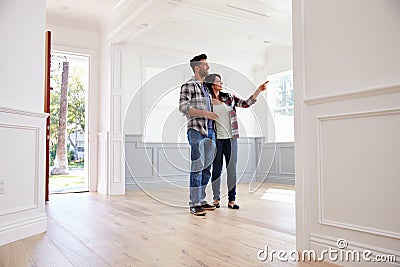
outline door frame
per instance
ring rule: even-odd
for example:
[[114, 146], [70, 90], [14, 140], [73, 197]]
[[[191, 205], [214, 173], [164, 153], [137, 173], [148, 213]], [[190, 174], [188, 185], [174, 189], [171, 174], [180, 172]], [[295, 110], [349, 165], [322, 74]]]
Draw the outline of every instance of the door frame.
[[99, 94], [97, 88], [99, 87], [98, 76], [99, 69], [98, 58], [98, 52], [95, 50], [57, 44], [58, 43], [52, 43], [52, 51], [81, 56], [87, 56], [89, 59], [89, 77], [88, 88], [86, 92], [86, 103], [85, 120], [86, 124], [85, 135], [85, 175], [87, 178], [89, 192], [97, 192], [97, 143], [98, 121], [98, 104]]

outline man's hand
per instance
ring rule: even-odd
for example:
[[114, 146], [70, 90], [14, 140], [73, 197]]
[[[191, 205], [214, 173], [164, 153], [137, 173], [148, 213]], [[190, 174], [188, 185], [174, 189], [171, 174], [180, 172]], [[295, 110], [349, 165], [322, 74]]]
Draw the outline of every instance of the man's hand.
[[208, 118], [206, 119], [214, 120], [218, 119], [218, 115], [213, 112], [209, 112], [205, 111], [204, 117]]

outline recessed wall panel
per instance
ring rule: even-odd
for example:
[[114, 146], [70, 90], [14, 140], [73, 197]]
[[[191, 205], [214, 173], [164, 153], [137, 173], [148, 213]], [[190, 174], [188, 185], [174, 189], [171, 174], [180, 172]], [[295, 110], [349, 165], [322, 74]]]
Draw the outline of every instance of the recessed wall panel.
[[158, 162], [158, 174], [156, 175], [163, 176], [185, 175], [189, 176], [190, 172], [190, 151], [189, 147], [184, 148], [176, 147], [167, 148], [165, 147], [157, 148]]
[[3, 188], [4, 190], [0, 196], [0, 215], [10, 213], [21, 211], [37, 207], [38, 203], [37, 197], [38, 193], [38, 176], [36, 161], [38, 156], [38, 128], [13, 125], [8, 125], [0, 124], [0, 146], [3, 153], [0, 171], [0, 179], [4, 184]]
[[120, 134], [122, 131], [122, 111], [121, 113], [122, 107], [122, 95], [114, 95], [113, 98], [113, 133], [116, 134]]
[[293, 174], [294, 174], [294, 151], [293, 147], [281, 147], [280, 150], [280, 173]]
[[122, 149], [122, 142], [120, 141], [113, 141], [113, 182], [117, 183], [121, 181], [121, 171]]
[[320, 186], [320, 222], [333, 225], [391, 236], [400, 236], [400, 217], [397, 211], [400, 200], [400, 195], [398, 191], [400, 187], [399, 175], [400, 171], [399, 157], [400, 145], [400, 110], [375, 112], [360, 114], [352, 114], [320, 118], [319, 122]]
[[264, 147], [261, 151], [260, 161], [259, 164], [259, 171], [265, 173], [272, 174], [276, 174], [277, 172], [276, 163], [276, 159], [277, 155], [276, 155], [278, 147], [277, 149], [274, 145], [269, 147]]

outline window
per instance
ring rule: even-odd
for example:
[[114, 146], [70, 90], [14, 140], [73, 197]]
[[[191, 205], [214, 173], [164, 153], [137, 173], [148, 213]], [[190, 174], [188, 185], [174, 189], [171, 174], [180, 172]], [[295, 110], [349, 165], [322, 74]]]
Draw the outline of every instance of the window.
[[267, 141], [284, 142], [294, 142], [294, 100], [293, 77], [293, 71], [291, 70], [272, 75], [268, 77], [269, 82], [268, 86], [267, 95], [267, 101], [271, 111], [274, 122], [275, 134], [275, 140], [269, 140]]

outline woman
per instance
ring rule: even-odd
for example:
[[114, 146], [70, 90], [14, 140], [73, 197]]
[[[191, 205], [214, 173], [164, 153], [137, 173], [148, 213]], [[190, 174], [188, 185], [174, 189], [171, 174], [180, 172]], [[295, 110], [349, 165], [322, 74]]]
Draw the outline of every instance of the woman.
[[217, 152], [213, 164], [212, 176], [211, 180], [213, 193], [214, 204], [218, 209], [220, 206], [220, 185], [223, 162], [223, 156], [225, 158], [227, 173], [228, 199], [228, 208], [235, 209], [239, 209], [239, 205], [235, 204], [236, 196], [236, 178], [237, 150], [237, 138], [239, 137], [236, 111], [236, 107], [248, 108], [255, 103], [258, 96], [262, 91], [266, 90], [267, 81], [259, 86], [257, 90], [246, 100], [241, 99], [230, 93], [222, 92], [222, 83], [220, 74], [210, 74], [205, 79], [207, 86], [212, 95], [213, 111], [218, 115], [218, 119], [216, 120]]

